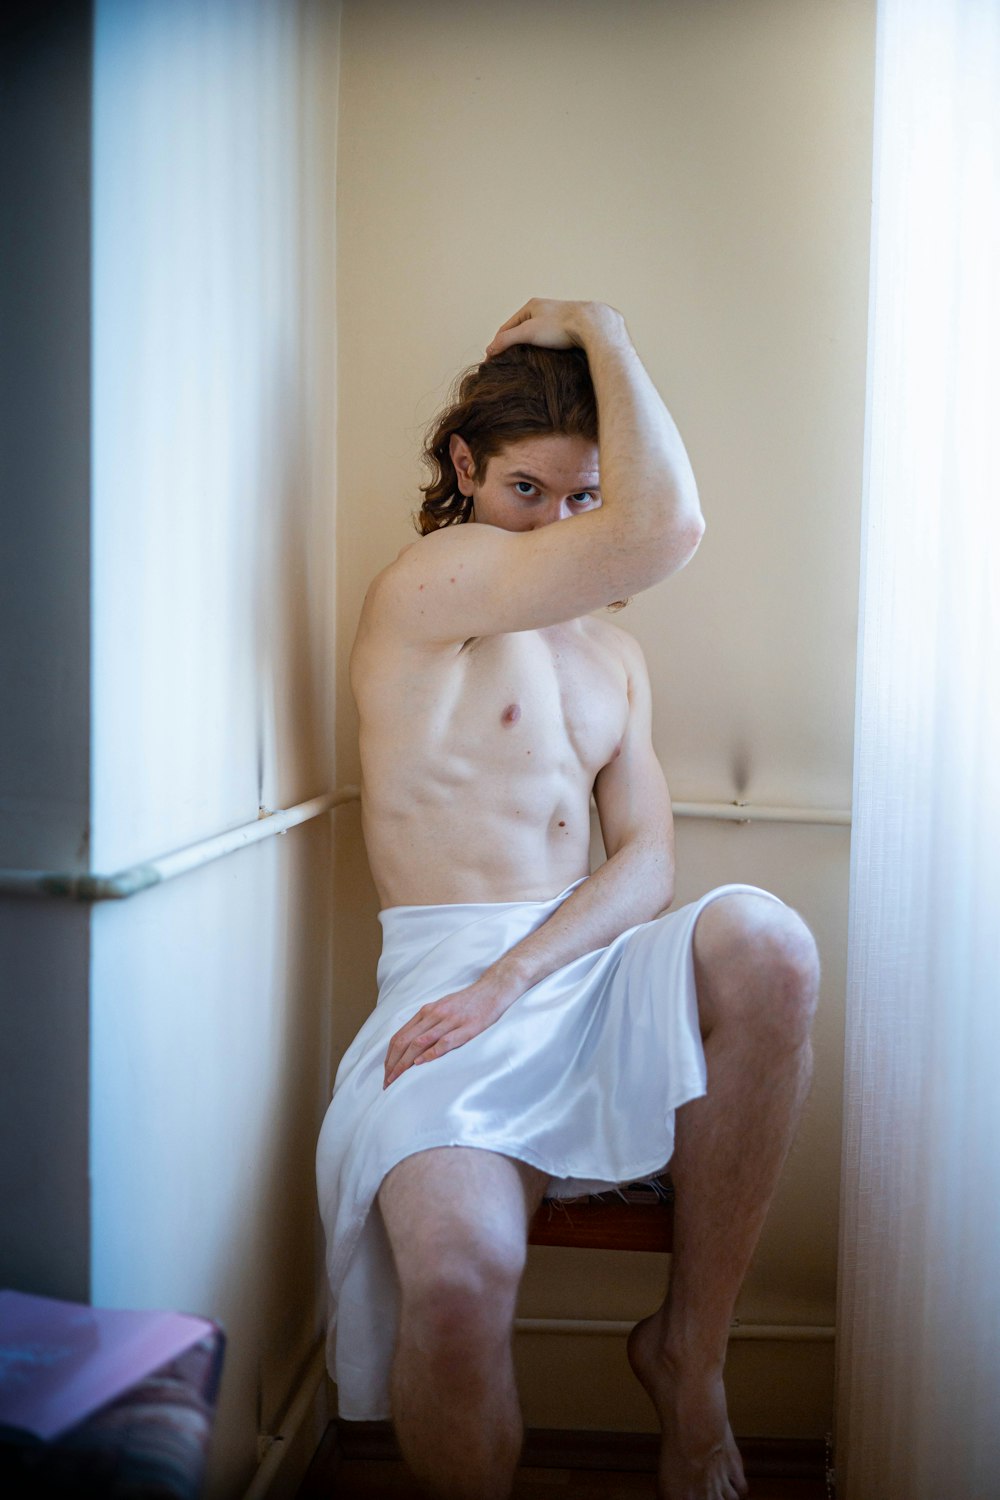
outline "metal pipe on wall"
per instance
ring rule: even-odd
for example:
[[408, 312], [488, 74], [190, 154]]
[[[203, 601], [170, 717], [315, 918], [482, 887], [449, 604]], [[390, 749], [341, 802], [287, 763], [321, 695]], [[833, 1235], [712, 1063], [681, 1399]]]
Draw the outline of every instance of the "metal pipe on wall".
[[360, 790], [353, 785], [323, 794], [286, 809], [272, 812], [262, 808], [256, 820], [197, 842], [182, 849], [135, 865], [111, 875], [5, 870], [0, 870], [0, 894], [60, 897], [84, 901], [123, 899], [267, 838], [281, 834], [339, 805], [358, 799]]
[[[183, 849], [132, 866], [111, 875], [0, 869], [0, 895], [56, 897], [90, 902], [123, 899], [269, 837], [279, 835], [334, 808], [360, 799], [359, 787], [349, 784], [286, 809], [270, 812], [263, 808], [255, 821], [204, 839]], [[819, 825], [851, 826], [850, 810], [753, 805], [748, 803], [678, 802], [673, 804], [674, 817], [732, 821], [744, 824], [754, 822], [780, 822]]]
[[[627, 1336], [635, 1325], [635, 1321], [559, 1318], [517, 1318], [514, 1324], [515, 1331], [533, 1334], [561, 1334], [591, 1336]], [[730, 1329], [729, 1339], [789, 1342], [833, 1342], [836, 1329], [831, 1325], [798, 1325], [742, 1324], [737, 1320]]]

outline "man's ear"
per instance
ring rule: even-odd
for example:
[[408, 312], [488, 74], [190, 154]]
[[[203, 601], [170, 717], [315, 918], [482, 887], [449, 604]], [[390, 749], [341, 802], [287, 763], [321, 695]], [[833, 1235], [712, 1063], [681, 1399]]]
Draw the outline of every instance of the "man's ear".
[[472, 454], [468, 444], [460, 434], [454, 433], [450, 436], [449, 447], [450, 456], [458, 478], [460, 492], [471, 497], [472, 491], [472, 482], [475, 475], [475, 468]]

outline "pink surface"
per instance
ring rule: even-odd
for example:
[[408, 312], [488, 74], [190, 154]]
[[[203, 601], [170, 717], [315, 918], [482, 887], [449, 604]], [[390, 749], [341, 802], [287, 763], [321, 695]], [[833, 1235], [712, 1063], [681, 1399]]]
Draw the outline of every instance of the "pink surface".
[[6, 1290], [0, 1291], [0, 1426], [51, 1439], [71, 1427], [213, 1332], [216, 1325], [204, 1319], [174, 1312], [104, 1309]]

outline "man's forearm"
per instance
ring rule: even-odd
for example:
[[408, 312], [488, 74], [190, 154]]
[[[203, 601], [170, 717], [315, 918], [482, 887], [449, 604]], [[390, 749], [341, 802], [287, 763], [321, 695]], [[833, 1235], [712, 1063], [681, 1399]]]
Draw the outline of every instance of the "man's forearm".
[[703, 524], [695, 477], [678, 429], [632, 345], [624, 319], [616, 310], [600, 303], [581, 306], [577, 333], [587, 354], [599, 412], [599, 462], [603, 503], [612, 511], [627, 509], [630, 525], [648, 521], [658, 528], [682, 529]]
[[512, 1002], [548, 974], [586, 953], [605, 946], [627, 929], [661, 914], [673, 898], [673, 862], [664, 848], [638, 840], [625, 845], [594, 872], [538, 929], [523, 939], [487, 970], [483, 978], [495, 980]]

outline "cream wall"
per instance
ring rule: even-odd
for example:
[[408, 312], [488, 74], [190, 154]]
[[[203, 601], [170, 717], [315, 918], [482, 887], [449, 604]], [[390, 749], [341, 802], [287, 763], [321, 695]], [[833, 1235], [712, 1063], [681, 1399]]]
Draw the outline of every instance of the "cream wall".
[[[92, 867], [109, 872], [237, 826], [325, 791], [334, 783], [332, 690], [335, 311], [333, 194], [338, 8], [305, 0], [221, 0], [135, 6], [128, 0], [97, 0], [94, 30], [92, 472]], [[91, 923], [91, 1295], [97, 1305], [182, 1308], [221, 1320], [228, 1336], [207, 1493], [221, 1500], [243, 1493], [258, 1468], [260, 1435], [275, 1434], [323, 1335], [322, 1243], [315, 1198], [313, 1151], [329, 1093], [331, 828], [325, 816], [126, 900], [97, 905]]]
[[[339, 7], [324, 0], [97, 0], [93, 6], [46, 7], [17, 33], [16, 86], [3, 106], [15, 145], [3, 170], [20, 224], [4, 303], [17, 336], [3, 368], [19, 422], [12, 526], [18, 584], [2, 611], [13, 649], [2, 683], [9, 712], [0, 760], [1, 864], [16, 873], [41, 869], [112, 874], [311, 797], [333, 785], [335, 307], [334, 210]], [[179, 1309], [222, 1321], [228, 1342], [206, 1492], [211, 1500], [242, 1496], [258, 1472], [262, 1438], [277, 1432], [310, 1367], [319, 1370], [324, 1328], [322, 1241], [315, 1196], [314, 1150], [330, 1089], [332, 830], [325, 816], [123, 900], [93, 904], [6, 893], [0, 902], [5, 1016], [0, 1264], [5, 1285], [105, 1306]], [[322, 1398], [307, 1410], [300, 1447], [317, 1442], [327, 1415]], [[272, 1496], [294, 1487], [288, 1463]]]
[[[98, 0], [94, 36], [92, 595], [92, 866], [109, 872], [247, 822], [325, 791], [334, 783], [332, 686], [335, 318], [333, 188], [339, 8], [306, 0], [221, 0], [135, 6], [128, 0]], [[323, 1269], [312, 1160], [329, 1092], [331, 829], [325, 816], [127, 900], [95, 907], [91, 930], [91, 1297], [100, 1305], [179, 1308], [220, 1319], [228, 1338], [207, 1493], [225, 1500], [242, 1493], [258, 1468], [258, 1435], [275, 1433], [323, 1336]]]
[[[850, 802], [864, 397], [875, 0], [620, 0], [425, 0], [344, 0], [338, 186], [339, 371], [337, 684], [339, 782], [356, 780], [355, 720], [345, 665], [365, 584], [413, 535], [407, 518], [418, 497], [420, 436], [460, 367], [479, 358], [496, 327], [531, 295], [599, 298], [623, 309], [637, 347], [686, 438], [708, 527], [694, 562], [616, 618], [643, 642], [654, 683], [656, 745], [675, 799], [847, 808]], [[679, 820], [677, 904], [730, 879], [765, 885], [802, 912], [818, 937], [824, 972], [815, 1084], [807, 1116], [737, 1312], [746, 1323], [833, 1324], [849, 830], [788, 825], [734, 826]], [[653, 1428], [652, 1413], [625, 1373], [620, 1340], [519, 1337], [518, 1355], [527, 1422], [534, 1425]], [[734, 1343], [730, 1363], [734, 1424], [740, 1433], [821, 1434], [831, 1425], [833, 1345], [767, 1342]], [[520, 1310], [524, 1316], [638, 1317], [656, 1302], [667, 1265], [656, 1257], [533, 1250]], [[335, 1043], [338, 1057], [371, 1005], [379, 934], [354, 805], [337, 814]]]

